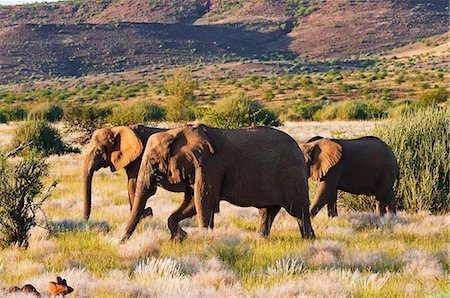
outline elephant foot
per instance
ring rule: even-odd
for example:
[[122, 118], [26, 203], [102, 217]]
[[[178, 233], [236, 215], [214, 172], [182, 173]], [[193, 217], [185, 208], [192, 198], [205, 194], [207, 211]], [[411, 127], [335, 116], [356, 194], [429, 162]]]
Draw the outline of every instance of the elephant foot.
[[183, 230], [182, 230], [179, 226], [176, 234], [172, 234], [171, 239], [173, 241], [177, 241], [181, 242], [187, 238], [188, 233]]
[[153, 212], [151, 207], [148, 207], [143, 211], [142, 216], [143, 218], [147, 217], [151, 217], [153, 216]]

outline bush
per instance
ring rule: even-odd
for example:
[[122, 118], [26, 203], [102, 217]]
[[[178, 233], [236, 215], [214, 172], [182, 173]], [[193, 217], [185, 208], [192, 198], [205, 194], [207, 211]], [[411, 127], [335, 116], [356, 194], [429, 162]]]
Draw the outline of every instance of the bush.
[[[35, 148], [40, 153], [46, 156], [53, 154], [60, 154], [72, 150], [63, 143], [59, 131], [53, 127], [45, 119], [33, 119], [20, 124], [14, 131], [13, 139], [11, 145], [13, 149], [24, 143], [33, 142], [30, 146], [30, 148]], [[27, 148], [25, 151], [29, 151]]]
[[440, 103], [446, 102], [448, 100], [449, 96], [449, 91], [445, 88], [435, 88], [435, 89], [424, 91], [419, 97], [419, 102], [421, 106], [434, 106]]
[[112, 110], [112, 114], [108, 117], [108, 122], [115, 126], [125, 126], [153, 121], [160, 120], [164, 117], [164, 110], [159, 106], [153, 103], [136, 103], [132, 105], [114, 107]]
[[27, 116], [27, 112], [23, 107], [19, 106], [15, 106], [13, 107], [5, 107], [1, 109], [0, 110], [0, 123], [4, 123], [10, 121], [19, 121], [25, 119]]
[[[17, 163], [10, 162], [2, 155], [0, 155], [0, 247], [4, 248], [13, 244], [17, 244], [22, 247], [28, 247], [28, 232], [32, 227], [36, 225], [36, 213], [41, 207], [45, 199], [49, 197], [50, 191], [37, 201], [36, 198], [42, 194], [43, 187], [42, 178], [48, 175], [48, 166], [45, 161], [32, 151]], [[57, 184], [53, 183], [52, 188]]]
[[108, 107], [106, 108], [99, 108], [92, 106], [75, 106], [68, 109], [64, 111], [64, 117], [68, 122], [71, 127], [75, 130], [83, 132], [84, 136], [82, 141], [87, 141], [92, 132], [104, 125], [108, 116], [112, 113], [112, 109]]
[[220, 128], [240, 128], [252, 126], [279, 126], [280, 124], [277, 116], [260, 103], [247, 97], [243, 94], [239, 94], [239, 95], [226, 98], [216, 106], [205, 111], [204, 115], [204, 119], [207, 125]]
[[32, 110], [30, 112], [29, 117], [35, 119], [44, 119], [50, 122], [56, 122], [62, 119], [64, 113], [62, 108], [56, 105], [44, 104], [36, 107]]
[[375, 104], [357, 101], [344, 101], [325, 106], [314, 115], [314, 120], [331, 120], [336, 119], [340, 120], [367, 119], [379, 118], [385, 116], [386, 113], [384, 112], [383, 108]]
[[400, 171], [400, 181], [397, 188], [397, 192], [400, 199], [398, 203], [399, 207], [408, 211], [427, 210], [435, 213], [449, 211], [449, 186], [448, 182], [449, 166], [449, 126], [450, 120], [448, 108], [427, 108], [415, 111], [377, 126], [375, 134], [386, 142], [391, 148], [398, 159]]
[[6, 113], [2, 110], [0, 110], [0, 123], [6, 123], [8, 120]]
[[342, 191], [338, 191], [338, 198], [337, 200], [338, 208], [341, 207], [349, 211], [360, 212], [364, 211], [368, 212], [372, 212], [375, 210], [376, 202], [374, 196], [360, 195], [353, 194], [346, 192]]
[[169, 97], [167, 101], [166, 108], [167, 112], [166, 117], [167, 120], [176, 122], [183, 121], [193, 120], [194, 118], [193, 107], [195, 106], [193, 93], [197, 86], [190, 73], [186, 72], [176, 72], [173, 76], [167, 79], [165, 86], [165, 88]]
[[304, 101], [304, 102], [295, 103], [290, 107], [288, 111], [287, 118], [292, 121], [304, 120], [308, 120], [313, 119], [314, 114], [319, 110], [322, 108], [322, 104], [314, 102], [308, 102]]

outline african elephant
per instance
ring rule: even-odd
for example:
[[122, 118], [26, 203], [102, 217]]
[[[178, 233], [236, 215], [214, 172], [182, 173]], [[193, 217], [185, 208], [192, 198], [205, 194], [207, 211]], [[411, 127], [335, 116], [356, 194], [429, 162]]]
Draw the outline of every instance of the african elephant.
[[[112, 172], [125, 168], [128, 178], [128, 195], [131, 209], [134, 196], [137, 176], [144, 149], [144, 145], [152, 134], [165, 131], [165, 129], [154, 128], [141, 125], [136, 125], [128, 127], [124, 126], [98, 129], [93, 134], [85, 155], [83, 175], [84, 211], [84, 219], [88, 220], [90, 215], [91, 207], [91, 198], [92, 180], [94, 172], [102, 168], [110, 167]], [[167, 181], [161, 181], [162, 186], [170, 191], [179, 192], [185, 192], [185, 196], [191, 196], [191, 191], [186, 191], [186, 186], [182, 184], [171, 184]], [[145, 209], [144, 216], [148, 215], [152, 215], [152, 208]]]
[[314, 233], [310, 221], [307, 173], [304, 158], [296, 142], [288, 135], [275, 129], [264, 127], [257, 127], [246, 129], [218, 129], [201, 125], [197, 126], [185, 126], [154, 134], [148, 139], [138, 177], [136, 191], [131, 215], [122, 242], [130, 237], [141, 217], [148, 198], [155, 193], [158, 182], [165, 179], [174, 184], [184, 181], [191, 181], [185, 185], [194, 184], [193, 201], [185, 200], [177, 210], [170, 216], [168, 224], [172, 237], [183, 237], [187, 234], [178, 226], [180, 220], [197, 214], [199, 226], [205, 228], [214, 228], [214, 212], [220, 200], [225, 200], [233, 204], [244, 207], [251, 206], [261, 209], [262, 222], [259, 223], [263, 233], [268, 235], [275, 215], [283, 206], [297, 221], [303, 238], [314, 238]]
[[383, 216], [386, 212], [386, 206], [388, 212], [395, 214], [396, 210], [396, 196], [394, 188], [395, 181], [398, 180], [399, 170], [397, 161], [392, 151], [383, 141], [378, 138], [371, 136], [348, 140], [336, 139], [328, 139], [317, 136], [300, 145], [305, 158], [310, 177], [315, 180], [320, 180], [315, 198], [311, 208], [311, 216], [315, 216], [323, 206], [327, 204], [329, 217], [337, 216], [337, 189], [354, 194], [375, 195], [376, 199], [376, 211], [379, 216]]

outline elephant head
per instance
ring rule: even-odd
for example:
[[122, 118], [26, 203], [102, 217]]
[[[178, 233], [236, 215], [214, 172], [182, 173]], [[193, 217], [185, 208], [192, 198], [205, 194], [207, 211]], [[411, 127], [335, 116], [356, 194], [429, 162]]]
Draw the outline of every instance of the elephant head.
[[105, 128], [96, 130], [93, 134], [85, 155], [83, 177], [84, 205], [84, 219], [88, 220], [90, 215], [91, 205], [91, 193], [93, 173], [101, 168], [109, 167], [114, 172], [123, 168], [138, 158], [143, 150], [143, 144], [133, 130], [128, 127], [122, 127]]
[[340, 159], [342, 155], [342, 147], [337, 143], [329, 139], [317, 136], [300, 145], [301, 150], [302, 150], [309, 173], [309, 177], [310, 177], [314, 180], [319, 180], [323, 178], [333, 166], [335, 166]]
[[124, 241], [130, 237], [141, 217], [148, 197], [144, 195], [146, 193], [151, 195], [155, 193], [157, 184], [160, 180], [166, 180], [172, 184], [193, 180], [196, 169], [203, 167], [214, 152], [214, 150], [209, 139], [202, 126], [185, 126], [167, 131], [154, 134], [149, 138], [142, 158], [142, 162], [139, 172], [135, 196], [132, 209], [131, 217], [127, 225], [126, 233], [122, 240]]

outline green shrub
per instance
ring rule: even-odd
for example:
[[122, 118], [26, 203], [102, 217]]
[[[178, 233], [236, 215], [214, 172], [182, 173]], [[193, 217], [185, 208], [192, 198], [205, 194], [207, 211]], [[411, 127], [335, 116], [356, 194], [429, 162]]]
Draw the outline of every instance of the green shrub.
[[165, 109], [157, 104], [153, 103], [145, 103], [143, 109], [144, 107], [144, 120], [145, 122], [152, 121], [158, 121], [164, 119], [166, 113]]
[[267, 90], [264, 92], [263, 99], [264, 100], [268, 101], [273, 99], [274, 97], [275, 99], [275, 95], [271, 90]]
[[131, 105], [121, 106], [117, 106], [112, 109], [112, 114], [108, 117], [107, 121], [115, 126], [125, 126], [153, 121], [161, 120], [164, 116], [164, 110], [159, 106], [153, 103], [138, 103], [140, 102]]
[[289, 108], [287, 116], [288, 120], [293, 121], [304, 120], [308, 120], [312, 119], [315, 113], [322, 108], [322, 104], [315, 102], [308, 102], [304, 101], [304, 102], [295, 103]]
[[23, 107], [19, 106], [15, 106], [11, 107], [5, 107], [0, 109], [0, 123], [4, 123], [10, 121], [19, 121], [25, 119], [27, 116], [27, 112]]
[[374, 196], [360, 195], [353, 194], [346, 192], [342, 191], [338, 191], [338, 198], [337, 200], [338, 208], [342, 207], [348, 211], [363, 212], [361, 211], [374, 212], [376, 204], [375, 203], [376, 201]]
[[[17, 147], [21, 144], [33, 141], [29, 148], [35, 148], [40, 153], [46, 156], [53, 154], [61, 154], [72, 149], [64, 145], [58, 130], [50, 125], [49, 122], [44, 119], [32, 119], [22, 123], [15, 128], [11, 147], [12, 149]], [[23, 151], [29, 151], [27, 148]]]
[[244, 94], [240, 94], [236, 96], [229, 96], [222, 101], [215, 107], [209, 109], [204, 112], [204, 119], [207, 125], [220, 128], [240, 128], [252, 126], [276, 126], [280, 125], [278, 117], [263, 105], [257, 101], [249, 98]]
[[87, 141], [92, 132], [99, 128], [103, 126], [106, 122], [107, 117], [112, 113], [112, 109], [109, 107], [103, 108], [99, 108], [92, 106], [76, 106], [66, 109], [64, 113], [64, 117], [68, 122], [70, 127], [75, 130], [80, 131], [84, 134], [82, 142]]
[[6, 123], [8, 120], [6, 113], [2, 110], [0, 110], [0, 123]]
[[43, 187], [42, 178], [48, 176], [48, 166], [44, 159], [39, 156], [32, 150], [24, 158], [17, 162], [11, 162], [4, 156], [0, 154], [0, 247], [4, 248], [13, 244], [17, 244], [22, 247], [28, 247], [28, 233], [31, 228], [36, 225], [36, 217], [38, 209], [42, 211], [41, 207], [45, 200], [49, 197], [51, 190], [56, 184], [54, 183], [44, 196], [37, 201], [37, 197], [42, 196]]
[[370, 119], [383, 117], [386, 113], [384, 112], [383, 108], [378, 105], [372, 103], [356, 101], [344, 101], [324, 106], [322, 109], [317, 111], [313, 118], [315, 120], [331, 120], [336, 119], [341, 120], [364, 119]]
[[397, 188], [399, 199], [398, 206], [408, 211], [427, 210], [434, 212], [447, 212], [449, 208], [449, 186], [448, 182], [449, 164], [449, 146], [448, 137], [450, 132], [449, 128], [450, 118], [448, 108], [427, 108], [412, 112], [377, 126], [375, 134], [386, 142], [391, 148], [398, 159], [400, 171], [400, 181]]
[[166, 117], [167, 120], [176, 122], [183, 121], [193, 120], [194, 118], [193, 107], [195, 106], [193, 93], [197, 86], [196, 82], [193, 79], [192, 75], [188, 72], [177, 72], [171, 77], [167, 78], [165, 88], [169, 97], [166, 104], [166, 108], [167, 112]]
[[449, 96], [449, 91], [445, 88], [436, 88], [431, 90], [427, 90], [420, 94], [419, 98], [419, 102], [421, 106], [434, 106], [440, 103], [446, 102], [448, 100]]
[[64, 113], [62, 108], [56, 105], [48, 104], [43, 104], [38, 106], [31, 110], [28, 116], [31, 118], [36, 118], [45, 119], [50, 122], [54, 122], [58, 121], [62, 119]]
[[395, 118], [403, 116], [409, 113], [410, 113], [417, 108], [417, 105], [409, 103], [404, 103], [391, 107], [387, 110], [387, 114], [388, 114], [390, 118]]

